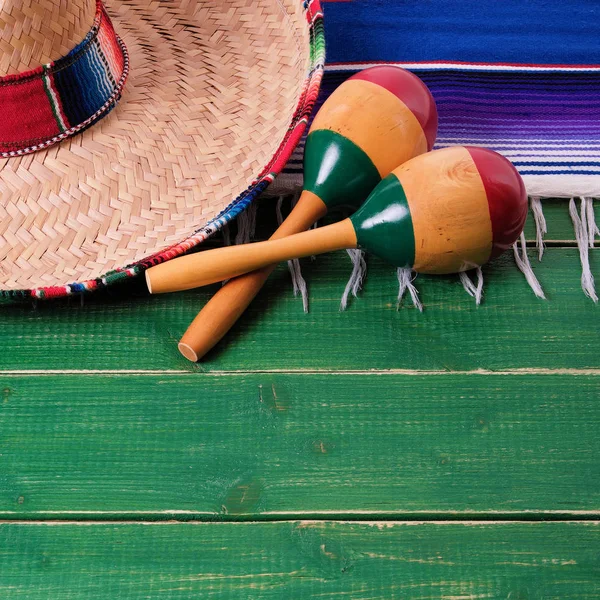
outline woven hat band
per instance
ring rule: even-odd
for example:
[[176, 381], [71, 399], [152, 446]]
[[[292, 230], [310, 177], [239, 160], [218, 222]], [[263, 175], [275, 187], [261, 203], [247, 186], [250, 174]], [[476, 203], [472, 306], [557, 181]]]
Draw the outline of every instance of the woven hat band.
[[115, 31], [102, 3], [98, 0], [93, 26], [84, 39], [64, 57], [30, 71], [0, 78], [0, 157], [7, 158], [30, 153], [49, 146], [82, 131], [107, 114], [114, 106], [119, 98], [128, 74], [128, 57], [126, 47]]

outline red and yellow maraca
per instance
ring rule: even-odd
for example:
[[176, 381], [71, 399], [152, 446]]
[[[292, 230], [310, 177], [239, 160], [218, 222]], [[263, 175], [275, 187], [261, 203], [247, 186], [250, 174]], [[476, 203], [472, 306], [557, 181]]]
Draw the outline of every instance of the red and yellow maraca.
[[259, 268], [271, 263], [340, 249], [361, 247], [398, 267], [408, 267], [422, 273], [443, 274], [458, 272], [482, 265], [511, 246], [522, 231], [527, 213], [527, 199], [522, 179], [512, 164], [502, 156], [490, 150], [471, 147], [452, 147], [415, 157], [397, 168], [376, 187], [360, 209], [349, 218], [335, 224], [276, 240], [214, 250], [199, 254], [182, 257], [150, 269], [146, 272], [149, 289], [153, 294], [182, 290], [206, 285]]
[[[270, 239], [274, 240], [304, 231], [333, 208], [344, 205], [357, 209], [377, 184], [400, 164], [432, 148], [437, 132], [437, 112], [434, 101], [428, 89], [418, 77], [403, 69], [391, 65], [366, 69], [352, 76], [338, 87], [325, 102], [315, 117], [306, 141], [304, 160], [304, 189], [298, 202], [288, 217]], [[244, 311], [261, 288], [276, 265], [269, 265], [260, 270], [231, 280], [216, 293], [194, 320], [180, 341], [179, 348], [183, 355], [195, 362], [222, 338]]]

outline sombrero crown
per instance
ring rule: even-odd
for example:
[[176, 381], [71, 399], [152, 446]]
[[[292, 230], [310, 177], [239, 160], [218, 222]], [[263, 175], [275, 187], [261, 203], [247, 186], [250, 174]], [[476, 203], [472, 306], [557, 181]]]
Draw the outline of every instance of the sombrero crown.
[[248, 205], [282, 167], [303, 130], [318, 89], [322, 67], [322, 36], [318, 3], [295, 0], [127, 0], [103, 3], [95, 0], [4, 0], [0, 5], [0, 265], [0, 294], [6, 296], [33, 295], [45, 297], [90, 290], [138, 272], [153, 263], [177, 256], [203, 240]]

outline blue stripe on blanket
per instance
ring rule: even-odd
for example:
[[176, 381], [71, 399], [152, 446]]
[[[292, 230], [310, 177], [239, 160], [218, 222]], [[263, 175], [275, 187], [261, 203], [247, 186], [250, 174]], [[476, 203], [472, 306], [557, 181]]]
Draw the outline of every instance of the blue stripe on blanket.
[[600, 2], [596, 0], [466, 0], [459, 1], [436, 0], [354, 0], [347, 2], [324, 2], [327, 59], [329, 63], [367, 61], [397, 61], [404, 62], [441, 60], [474, 62], [536, 64], [589, 64], [597, 61], [600, 14]]
[[[596, 0], [485, 0], [454, 2], [443, 0], [354, 0], [330, 2], [324, 4], [328, 64], [317, 108], [342, 81], [368, 63], [398, 62], [414, 71], [430, 87], [440, 114], [437, 148], [459, 144], [485, 146], [497, 150], [514, 162], [524, 178], [529, 194], [544, 196], [600, 196], [600, 75], [598, 47], [600, 14], [600, 1]], [[302, 170], [302, 146], [298, 147], [278, 184], [280, 189], [298, 185]], [[554, 65], [548, 69], [538, 65]]]

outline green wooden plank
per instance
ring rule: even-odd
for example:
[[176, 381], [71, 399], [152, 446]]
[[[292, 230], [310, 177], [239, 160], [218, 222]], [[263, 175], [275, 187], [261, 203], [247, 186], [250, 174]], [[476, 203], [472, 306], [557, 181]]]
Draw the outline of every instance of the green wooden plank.
[[[293, 296], [288, 272], [282, 266], [225, 340], [199, 365], [194, 365], [179, 355], [176, 345], [184, 330], [217, 287], [155, 297], [135, 296], [135, 290], [115, 290], [97, 297], [91, 296], [82, 308], [74, 297], [70, 302], [41, 302], [35, 310], [30, 307], [0, 307], [0, 370], [111, 369], [204, 371], [208, 370], [395, 369], [434, 369], [453, 370], [531, 368], [583, 368], [599, 366], [598, 306], [584, 296], [580, 286], [580, 267], [577, 249], [549, 248], [542, 263], [533, 265], [550, 300], [537, 300], [509, 255], [485, 268], [485, 302], [477, 308], [456, 277], [418, 277], [416, 283], [426, 308], [422, 315], [408, 302], [398, 311], [396, 306], [397, 284], [395, 271], [377, 259], [369, 260], [369, 274], [361, 297], [350, 302], [349, 310], [340, 314], [339, 301], [350, 272], [350, 261], [344, 251], [302, 263], [310, 291], [310, 314], [303, 314], [301, 300]], [[599, 274], [600, 252], [591, 250], [592, 269]]]
[[299, 522], [276, 523], [210, 524], [17, 524], [0, 524], [0, 596], [6, 600], [59, 598], [65, 600], [141, 600], [162, 598], [181, 600], [193, 598], [278, 599], [346, 598], [371, 600], [416, 599], [474, 600], [484, 598], [518, 600], [597, 599], [600, 595], [600, 570], [597, 550], [600, 543], [599, 523], [545, 523], [443, 524]]
[[248, 375], [80, 376], [0, 377], [0, 518], [89, 518], [82, 511], [95, 512], [94, 518], [170, 518], [174, 511], [187, 511], [182, 518], [276, 518], [293, 515], [348, 515], [366, 511], [380, 516], [501, 514], [538, 516], [545, 511], [570, 513], [600, 512], [600, 426], [600, 375], [372, 375], [290, 375], [268, 373]]

